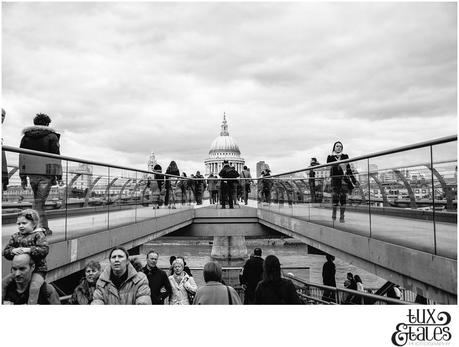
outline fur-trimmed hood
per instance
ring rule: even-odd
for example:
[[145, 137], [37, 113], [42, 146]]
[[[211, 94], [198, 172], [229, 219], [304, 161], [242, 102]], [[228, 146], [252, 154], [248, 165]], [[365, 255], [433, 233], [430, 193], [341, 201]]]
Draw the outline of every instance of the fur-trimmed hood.
[[60, 134], [56, 132], [56, 130], [55, 129], [48, 126], [38, 125], [33, 125], [35, 126], [30, 126], [23, 129], [22, 134], [23, 132], [23, 135], [35, 138], [43, 137], [52, 133], [56, 134], [59, 139], [60, 135]]

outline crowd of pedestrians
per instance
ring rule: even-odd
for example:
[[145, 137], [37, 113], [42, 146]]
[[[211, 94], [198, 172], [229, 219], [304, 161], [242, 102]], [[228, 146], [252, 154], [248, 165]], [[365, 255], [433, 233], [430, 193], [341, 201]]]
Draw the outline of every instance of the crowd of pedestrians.
[[[70, 298], [69, 303], [83, 305], [88, 304], [99, 305], [134, 304], [138, 305], [151, 304], [157, 305], [226, 304], [236, 305], [242, 302], [234, 288], [225, 284], [222, 279], [222, 268], [217, 262], [209, 262], [204, 266], [203, 275], [206, 284], [202, 287], [198, 287], [184, 258], [180, 256], [170, 256], [169, 274], [157, 266], [159, 253], [153, 250], [146, 254], [146, 265], [142, 266], [138, 258], [130, 259], [128, 251], [122, 247], [114, 247], [108, 255], [109, 265], [102, 269], [101, 264], [95, 261], [89, 261], [85, 267], [83, 277]], [[18, 232], [12, 235], [2, 253], [5, 258], [12, 261], [11, 274], [2, 279], [2, 302], [6, 304], [59, 304], [59, 299], [53, 286], [46, 282], [47, 265], [46, 260], [49, 250], [48, 244], [44, 230], [40, 225], [40, 217], [38, 211], [27, 209], [20, 213], [17, 220]], [[244, 291], [244, 304], [302, 304], [292, 281], [282, 278], [280, 260], [274, 255], [268, 255], [266, 259], [262, 259], [262, 249], [257, 247], [244, 265], [239, 279]], [[329, 287], [336, 288], [336, 268], [333, 255], [326, 255], [327, 260], [323, 266], [322, 272], [323, 284]], [[348, 272], [344, 287], [351, 290], [365, 292], [361, 277]], [[345, 292], [340, 302], [347, 304], [365, 304], [365, 299], [361, 296], [351, 292]], [[321, 299], [327, 302], [337, 302], [336, 289], [325, 289]], [[386, 296], [401, 299], [399, 286], [393, 286]]]

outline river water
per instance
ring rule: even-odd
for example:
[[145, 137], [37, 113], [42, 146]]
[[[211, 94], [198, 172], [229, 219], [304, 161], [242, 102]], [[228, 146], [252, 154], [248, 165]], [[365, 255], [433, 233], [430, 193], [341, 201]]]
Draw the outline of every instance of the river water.
[[[298, 277], [308, 280], [308, 274], [310, 282], [322, 283], [322, 267], [326, 260], [324, 255], [307, 254], [307, 245], [292, 241], [265, 239], [258, 239], [256, 240], [246, 240], [248, 252], [251, 253], [255, 247], [261, 247], [263, 251], [263, 258], [271, 254], [275, 255], [279, 258], [282, 267], [309, 267], [309, 272], [299, 269], [289, 270], [285, 271], [293, 273]], [[143, 255], [151, 249], [159, 252], [158, 268], [169, 268], [169, 258], [172, 254], [176, 256], [180, 255], [184, 257], [187, 263], [190, 268], [202, 268], [208, 261], [212, 260], [210, 256], [212, 247], [211, 243], [208, 241], [193, 239], [180, 240], [163, 237], [143, 245], [141, 252]], [[337, 286], [342, 287], [346, 277], [347, 272], [351, 272], [355, 275], [358, 274], [362, 279], [365, 288], [380, 288], [386, 281], [386, 280], [346, 262], [336, 257], [335, 261], [336, 269], [336, 280]], [[192, 271], [195, 279], [198, 285], [204, 284], [202, 277], [202, 271]], [[243, 266], [244, 261], [236, 261], [228, 266]], [[145, 256], [141, 255], [138, 259], [145, 265]], [[229, 264], [221, 264], [225, 267]]]

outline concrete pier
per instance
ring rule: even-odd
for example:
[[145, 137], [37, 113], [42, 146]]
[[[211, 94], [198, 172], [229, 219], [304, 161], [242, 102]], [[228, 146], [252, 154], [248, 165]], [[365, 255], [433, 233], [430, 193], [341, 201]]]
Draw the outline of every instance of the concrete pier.
[[240, 235], [234, 236], [214, 236], [213, 240], [213, 244], [211, 253], [211, 257], [217, 260], [243, 260], [247, 258], [247, 249], [245, 241], [245, 237]]

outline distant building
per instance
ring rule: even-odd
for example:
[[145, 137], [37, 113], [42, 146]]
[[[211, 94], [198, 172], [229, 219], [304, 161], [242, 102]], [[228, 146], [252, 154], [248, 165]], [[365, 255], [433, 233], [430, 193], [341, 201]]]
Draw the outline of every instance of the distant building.
[[150, 156], [147, 162], [147, 171], [153, 171], [154, 169], [154, 167], [157, 163], [154, 152], [152, 152], [151, 151]]
[[270, 165], [263, 161], [258, 161], [256, 165], [257, 177], [261, 177], [261, 172], [265, 170], [267, 168], [271, 170]]
[[226, 115], [224, 114], [223, 122], [222, 122], [220, 135], [213, 140], [209, 152], [209, 157], [205, 161], [205, 171], [206, 177], [212, 173], [218, 175], [223, 166], [223, 161], [228, 160], [229, 164], [235, 167], [235, 168], [240, 174], [246, 161], [241, 157], [241, 153], [238, 145], [234, 138], [229, 135], [228, 126], [226, 119]]

